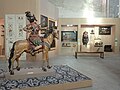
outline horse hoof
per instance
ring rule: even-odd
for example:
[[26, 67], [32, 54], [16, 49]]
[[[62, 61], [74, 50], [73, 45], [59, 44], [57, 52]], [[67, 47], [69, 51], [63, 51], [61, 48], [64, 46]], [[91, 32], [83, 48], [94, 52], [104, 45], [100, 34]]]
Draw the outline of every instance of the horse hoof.
[[49, 69], [53, 66], [49, 66], [48, 64], [47, 68]]
[[47, 69], [46, 68], [42, 68], [43, 71], [47, 71]]
[[32, 56], [35, 56], [35, 53], [31, 53]]
[[20, 72], [20, 67], [16, 67], [18, 72], [19, 70]]
[[10, 71], [10, 75], [14, 75], [14, 72], [12, 71]]
[[11, 72], [10, 68], [9, 71], [10, 72]]

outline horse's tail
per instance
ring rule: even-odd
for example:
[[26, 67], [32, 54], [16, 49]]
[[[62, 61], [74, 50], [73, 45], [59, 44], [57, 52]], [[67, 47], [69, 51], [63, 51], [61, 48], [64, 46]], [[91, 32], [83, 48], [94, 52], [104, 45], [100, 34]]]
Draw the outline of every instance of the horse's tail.
[[14, 41], [13, 46], [10, 52], [10, 56], [8, 60], [9, 66], [8, 65], [10, 71], [11, 65], [11, 60], [14, 55], [14, 49], [16, 41], [15, 43]]

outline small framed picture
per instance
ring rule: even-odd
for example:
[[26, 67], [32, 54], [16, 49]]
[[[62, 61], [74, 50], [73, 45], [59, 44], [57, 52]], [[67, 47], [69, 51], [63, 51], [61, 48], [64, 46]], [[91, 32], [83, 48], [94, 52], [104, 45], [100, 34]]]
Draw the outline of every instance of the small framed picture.
[[49, 20], [49, 28], [53, 28], [54, 30], [55, 26], [55, 21]]
[[111, 35], [111, 26], [100, 26], [99, 29], [99, 35]]
[[47, 17], [43, 15], [41, 15], [41, 27], [43, 28], [44, 27], [48, 27], [48, 17]]

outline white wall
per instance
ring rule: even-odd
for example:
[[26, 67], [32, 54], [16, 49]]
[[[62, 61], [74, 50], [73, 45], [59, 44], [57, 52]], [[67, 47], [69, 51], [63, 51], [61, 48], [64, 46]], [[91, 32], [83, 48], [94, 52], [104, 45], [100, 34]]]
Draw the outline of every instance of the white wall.
[[[80, 10], [76, 11], [78, 10], [73, 10], [67, 9], [63, 7], [59, 7], [59, 18], [80, 18], [93, 17], [92, 14], [93, 12], [91, 11], [87, 11], [86, 14], [84, 10]], [[94, 17], [106, 17], [106, 16], [103, 12], [99, 12], [95, 11], [97, 12], [94, 11]]]
[[54, 5], [49, 2], [47, 1], [49, 0], [40, 0], [40, 12], [41, 14], [53, 19], [57, 20], [59, 15], [59, 13], [58, 8], [54, 6]]
[[[113, 30], [115, 31], [110, 33], [112, 34], [110, 35], [113, 35], [113, 37], [104, 37], [103, 39], [103, 36], [101, 36], [102, 38], [100, 39], [108, 41], [104, 43], [107, 44], [109, 44], [114, 43], [112, 44], [114, 47], [114, 51], [115, 53], [120, 52], [119, 49], [120, 51], [120, 24], [119, 26], [120, 22], [120, 19], [118, 18], [92, 18], [92, 20], [88, 18], [60, 18], [59, 21], [58, 26], [59, 24], [59, 30], [62, 30], [61, 25], [68, 25], [66, 24], [72, 25], [70, 24], [74, 25], [78, 25], [78, 30], [82, 31], [81, 30], [81, 25], [112, 25], [113, 26], [112, 29]], [[79, 47], [80, 49], [80, 44], [78, 44], [78, 48], [80, 51]], [[109, 39], [113, 42], [108, 42], [110, 41], [106, 39]], [[61, 42], [60, 40], [58, 44], [59, 44], [60, 46]], [[59, 53], [61, 53], [60, 47], [59, 49]], [[114, 39], [117, 39], [117, 41], [116, 43]]]

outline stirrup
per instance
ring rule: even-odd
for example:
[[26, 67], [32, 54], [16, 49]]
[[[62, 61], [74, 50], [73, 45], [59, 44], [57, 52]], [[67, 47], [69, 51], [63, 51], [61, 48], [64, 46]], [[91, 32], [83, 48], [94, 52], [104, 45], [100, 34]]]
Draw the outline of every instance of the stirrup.
[[33, 56], [35, 56], [35, 53], [33, 52], [30, 54]]
[[32, 56], [35, 56], [35, 52], [34, 54], [35, 50], [31, 50], [30, 53]]

